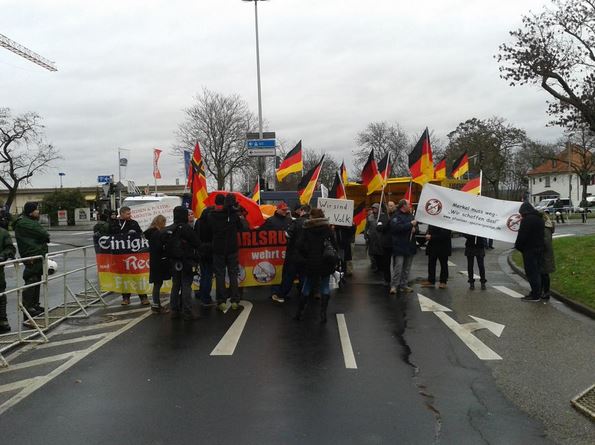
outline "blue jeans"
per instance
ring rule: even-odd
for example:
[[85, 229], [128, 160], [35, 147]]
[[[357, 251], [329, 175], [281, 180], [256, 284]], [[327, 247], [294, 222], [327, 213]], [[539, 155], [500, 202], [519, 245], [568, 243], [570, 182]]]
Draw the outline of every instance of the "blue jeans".
[[212, 287], [213, 271], [213, 267], [211, 262], [200, 262], [200, 272], [199, 289], [196, 295], [203, 303], [208, 304], [212, 302], [211, 293]]
[[309, 295], [313, 289], [313, 287], [318, 286], [321, 295], [330, 295], [330, 285], [329, 283], [330, 279], [330, 275], [322, 277], [314, 277], [306, 276], [303, 282], [302, 293], [304, 295]]

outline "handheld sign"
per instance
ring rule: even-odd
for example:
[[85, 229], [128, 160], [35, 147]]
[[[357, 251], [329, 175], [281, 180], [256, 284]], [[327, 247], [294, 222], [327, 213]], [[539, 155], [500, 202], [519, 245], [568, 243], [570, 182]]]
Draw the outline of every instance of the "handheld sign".
[[327, 198], [318, 198], [318, 208], [322, 209], [325, 215], [328, 219], [330, 225], [346, 226], [351, 227], [353, 224], [353, 219], [354, 201], [352, 200]]

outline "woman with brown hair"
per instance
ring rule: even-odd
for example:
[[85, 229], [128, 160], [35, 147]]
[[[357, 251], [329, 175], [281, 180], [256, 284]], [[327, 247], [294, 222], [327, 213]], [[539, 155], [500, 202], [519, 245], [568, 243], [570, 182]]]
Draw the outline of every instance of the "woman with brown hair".
[[166, 218], [162, 215], [157, 215], [153, 220], [149, 228], [143, 233], [145, 237], [149, 242], [149, 251], [150, 255], [149, 264], [150, 269], [149, 274], [149, 283], [153, 283], [152, 298], [153, 301], [151, 307], [152, 311], [156, 313], [165, 312], [161, 305], [160, 297], [160, 293], [163, 282], [171, 278], [171, 274], [168, 260], [164, 255], [162, 243], [162, 231], [165, 227], [166, 223]]

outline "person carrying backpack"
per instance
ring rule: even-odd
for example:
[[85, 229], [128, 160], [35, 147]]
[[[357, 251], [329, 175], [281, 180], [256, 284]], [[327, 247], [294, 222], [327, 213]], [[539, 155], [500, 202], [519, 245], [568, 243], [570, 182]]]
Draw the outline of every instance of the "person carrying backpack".
[[165, 254], [169, 261], [172, 280], [172, 286], [170, 300], [171, 319], [179, 319], [182, 315], [185, 320], [194, 320], [200, 318], [193, 309], [192, 296], [192, 286], [194, 271], [197, 259], [196, 253], [200, 246], [199, 238], [193, 229], [188, 223], [188, 210], [182, 206], [176, 206], [173, 211], [174, 223], [163, 230], [162, 235], [162, 241]]
[[319, 288], [321, 297], [320, 322], [325, 324], [327, 320], [327, 310], [330, 297], [330, 275], [334, 272], [338, 262], [337, 243], [328, 221], [321, 209], [313, 208], [310, 214], [310, 219], [304, 222], [302, 235], [297, 242], [297, 247], [301, 262], [305, 267], [305, 277], [301, 293], [295, 320], [300, 320], [308, 298], [312, 290]]
[[157, 215], [153, 220], [149, 228], [143, 234], [149, 243], [149, 268], [149, 283], [153, 283], [152, 296], [152, 301], [151, 310], [155, 313], [160, 313], [164, 311], [161, 305], [160, 294], [163, 282], [171, 278], [171, 273], [168, 260], [165, 254], [162, 241], [163, 235], [162, 231], [165, 227], [166, 219], [164, 215]]

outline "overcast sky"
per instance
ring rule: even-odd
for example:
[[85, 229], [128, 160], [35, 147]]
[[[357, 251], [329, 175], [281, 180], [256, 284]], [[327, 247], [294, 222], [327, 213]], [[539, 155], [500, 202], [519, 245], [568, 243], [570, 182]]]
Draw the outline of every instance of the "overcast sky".
[[[164, 183], [174, 184], [182, 169], [181, 160], [169, 154], [177, 125], [184, 119], [183, 109], [191, 104], [193, 96], [204, 87], [225, 94], [239, 93], [257, 113], [254, 4], [236, 0], [105, 0], [98, 2], [55, 0], [1, 0], [0, 33], [57, 63], [58, 72], [49, 72], [0, 47], [0, 104], [16, 112], [37, 111], [45, 120], [47, 140], [59, 148], [64, 158], [54, 169], [34, 179], [33, 186], [58, 186], [58, 171], [65, 172], [64, 186], [93, 186], [98, 175], [117, 174], [118, 147], [130, 149], [127, 177], [140, 185], [152, 183], [152, 148], [165, 149], [160, 164]], [[442, 139], [461, 122], [471, 117], [486, 118], [497, 115], [526, 130], [530, 137], [544, 141], [556, 141], [562, 130], [546, 127], [546, 93], [536, 87], [510, 87], [499, 76], [495, 55], [499, 44], [508, 40], [508, 31], [519, 26], [522, 13], [542, 10], [545, 0], [421, 0], [415, 1], [373, 0], [272, 0], [259, 3], [263, 115], [278, 138], [291, 142], [302, 139], [305, 147], [327, 151], [350, 164], [356, 134], [372, 121], [398, 122], [407, 132], [415, 135], [427, 126]]]

